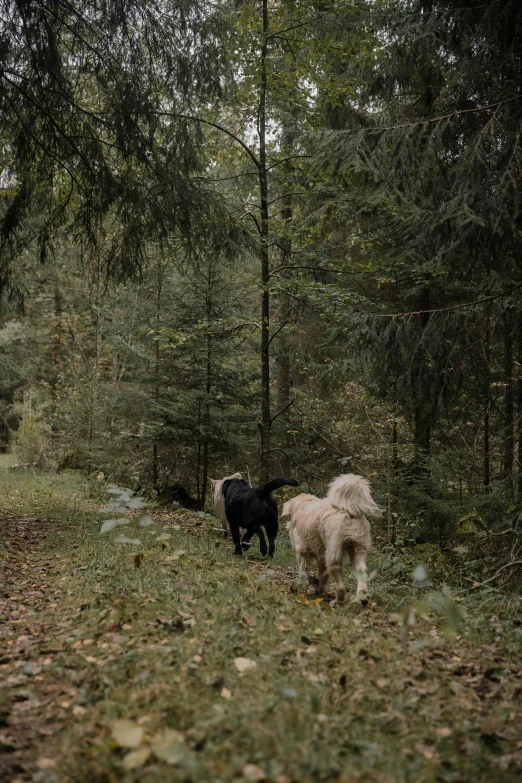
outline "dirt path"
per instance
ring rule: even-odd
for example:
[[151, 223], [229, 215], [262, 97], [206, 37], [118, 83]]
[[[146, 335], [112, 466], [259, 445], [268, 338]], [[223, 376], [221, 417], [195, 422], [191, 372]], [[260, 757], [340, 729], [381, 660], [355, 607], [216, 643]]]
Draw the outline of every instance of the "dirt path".
[[[56, 558], [43, 552], [42, 545], [50, 532], [55, 537], [59, 532], [56, 521], [46, 518], [27, 518], [4, 515], [0, 518], [0, 538], [7, 553], [3, 570], [0, 574], [0, 681], [8, 687], [0, 706], [0, 780], [15, 783], [31, 779], [34, 771], [50, 769], [45, 756], [45, 747], [49, 740], [62, 729], [66, 715], [65, 707], [71, 696], [71, 684], [66, 677], [57, 677], [56, 669], [50, 667], [60, 650], [51, 640], [55, 635], [60, 622], [57, 616], [52, 617], [52, 610], [57, 608], [62, 596], [62, 590], [52, 575], [56, 568]], [[53, 776], [47, 775], [49, 782]]]

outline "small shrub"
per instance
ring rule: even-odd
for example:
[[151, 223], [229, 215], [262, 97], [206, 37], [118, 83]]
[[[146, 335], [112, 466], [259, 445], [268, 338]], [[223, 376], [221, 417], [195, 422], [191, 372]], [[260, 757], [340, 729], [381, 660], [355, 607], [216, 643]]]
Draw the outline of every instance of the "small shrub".
[[34, 416], [28, 415], [23, 418], [20, 423], [14, 438], [14, 452], [18, 460], [22, 463], [34, 466], [41, 467], [43, 462], [44, 452], [49, 440], [50, 430], [49, 426]]

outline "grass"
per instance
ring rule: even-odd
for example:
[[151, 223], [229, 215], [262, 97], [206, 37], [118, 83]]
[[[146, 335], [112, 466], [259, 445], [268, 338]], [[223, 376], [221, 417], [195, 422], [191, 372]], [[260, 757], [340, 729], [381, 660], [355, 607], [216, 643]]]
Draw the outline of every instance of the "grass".
[[[27, 612], [11, 626], [12, 658], [1, 666], [6, 674], [28, 671], [23, 681], [4, 690], [4, 705], [13, 706], [25, 688], [25, 702], [40, 701], [34, 712], [36, 728], [44, 720], [56, 723], [57, 731], [42, 736], [35, 728], [30, 743], [36, 778], [44, 783], [110, 781], [275, 781], [285, 783], [373, 781], [400, 782], [519, 780], [522, 760], [520, 638], [520, 601], [484, 592], [478, 608], [462, 593], [464, 624], [458, 636], [445, 633], [434, 615], [418, 620], [408, 635], [407, 651], [401, 643], [401, 629], [390, 620], [390, 613], [415, 601], [408, 554], [376, 552], [370, 567], [378, 567], [369, 608], [349, 602], [337, 608], [295, 592], [294, 560], [284, 529], [280, 533], [274, 562], [265, 562], [255, 553], [239, 560], [215, 530], [217, 520], [185, 511], [148, 510], [157, 523], [145, 529], [134, 523], [102, 537], [97, 509], [106, 498], [102, 488], [72, 475], [10, 473], [6, 457], [0, 467], [0, 489], [4, 511], [17, 515], [51, 517], [60, 523], [37, 548], [25, 556], [24, 580], [18, 586]], [[51, 601], [26, 597], [33, 562], [44, 568], [43, 577]], [[113, 539], [122, 529], [129, 538], [140, 537], [142, 546], [116, 544]], [[40, 631], [28, 657], [26, 636], [36, 622]], [[235, 660], [246, 659], [256, 664], [241, 674]], [[116, 722], [123, 718], [132, 721], [120, 736]], [[18, 780], [31, 780], [30, 773], [22, 769]], [[22, 731], [24, 718], [12, 731]]]

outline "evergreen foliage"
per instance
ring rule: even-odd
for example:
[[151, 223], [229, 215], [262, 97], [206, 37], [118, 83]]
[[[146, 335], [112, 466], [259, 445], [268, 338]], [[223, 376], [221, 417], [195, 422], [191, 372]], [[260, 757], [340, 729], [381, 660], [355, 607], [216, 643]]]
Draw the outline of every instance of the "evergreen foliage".
[[221, 45], [223, 29], [217, 10], [207, 1], [165, 3], [161, 0], [142, 2], [55, 2], [4, 0], [0, 5], [0, 126], [2, 133], [2, 202], [0, 236], [1, 267], [0, 291], [21, 297], [23, 289], [13, 267], [14, 256], [35, 241], [42, 261], [52, 252], [57, 230], [65, 230], [101, 254], [106, 271], [117, 280], [141, 273], [145, 244], [150, 238], [180, 229], [186, 238], [196, 232], [195, 211], [201, 219], [218, 207], [211, 191], [193, 176], [206, 165], [198, 127], [180, 117], [194, 102], [207, 101], [221, 92], [226, 73], [225, 51]]

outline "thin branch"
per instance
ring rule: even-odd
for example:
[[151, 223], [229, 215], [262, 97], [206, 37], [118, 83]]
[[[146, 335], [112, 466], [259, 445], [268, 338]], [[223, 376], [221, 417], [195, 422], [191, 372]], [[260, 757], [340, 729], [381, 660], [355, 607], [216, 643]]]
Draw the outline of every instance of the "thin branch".
[[296, 466], [303, 471], [308, 480], [309, 475], [314, 479], [322, 482], [323, 486], [327, 483], [324, 479], [313, 474], [309, 471], [303, 466], [297, 462], [286, 452], [281, 448], [271, 448], [270, 451], [273, 452], [278, 452], [283, 453], [286, 458]]
[[278, 166], [281, 165], [290, 160], [307, 158], [308, 159], [312, 157], [311, 155], [301, 154], [303, 155], [293, 155], [275, 162], [275, 163], [267, 167], [267, 171], [269, 171]]
[[274, 416], [270, 418], [270, 425], [286, 410], [296, 402], [292, 399], [279, 411]]
[[443, 120], [448, 119], [468, 113], [475, 113], [495, 108], [518, 100], [522, 100], [522, 95], [518, 95], [511, 98], [483, 106], [459, 110], [441, 116], [417, 121], [417, 122], [399, 125], [383, 127], [372, 127], [363, 129], [363, 132], [372, 132], [376, 133], [399, 129], [416, 127], [439, 122]]
[[266, 38], [267, 42], [273, 38], [277, 38], [281, 36], [285, 33], [308, 26], [317, 22], [324, 18], [325, 14], [318, 14], [317, 16], [304, 22], [298, 23], [294, 25], [275, 32], [270, 35]]
[[179, 114], [172, 112], [158, 112], [158, 116], [167, 116], [181, 119], [185, 119], [204, 124], [216, 128], [230, 137], [241, 146], [252, 160], [258, 169], [260, 168], [260, 162], [246, 143], [244, 142], [230, 130], [218, 124], [193, 115]]
[[[473, 584], [473, 586], [469, 589], [476, 589], [483, 586], [496, 579], [507, 569], [514, 566], [518, 566], [522, 565], [522, 560], [515, 561], [511, 561], [498, 570], [495, 574], [483, 582]], [[465, 577], [463, 577], [468, 581], [475, 581]]]
[[396, 313], [381, 314], [373, 313], [373, 315], [383, 318], [393, 318], [417, 315], [426, 314], [433, 314], [453, 311], [473, 306], [494, 300], [508, 295], [522, 287], [522, 282], [521, 282], [499, 293], [469, 302], [444, 308]]
[[279, 327], [276, 331], [270, 338], [268, 342], [268, 344], [269, 346], [272, 341], [277, 335], [288, 323], [289, 322], [285, 320]]

